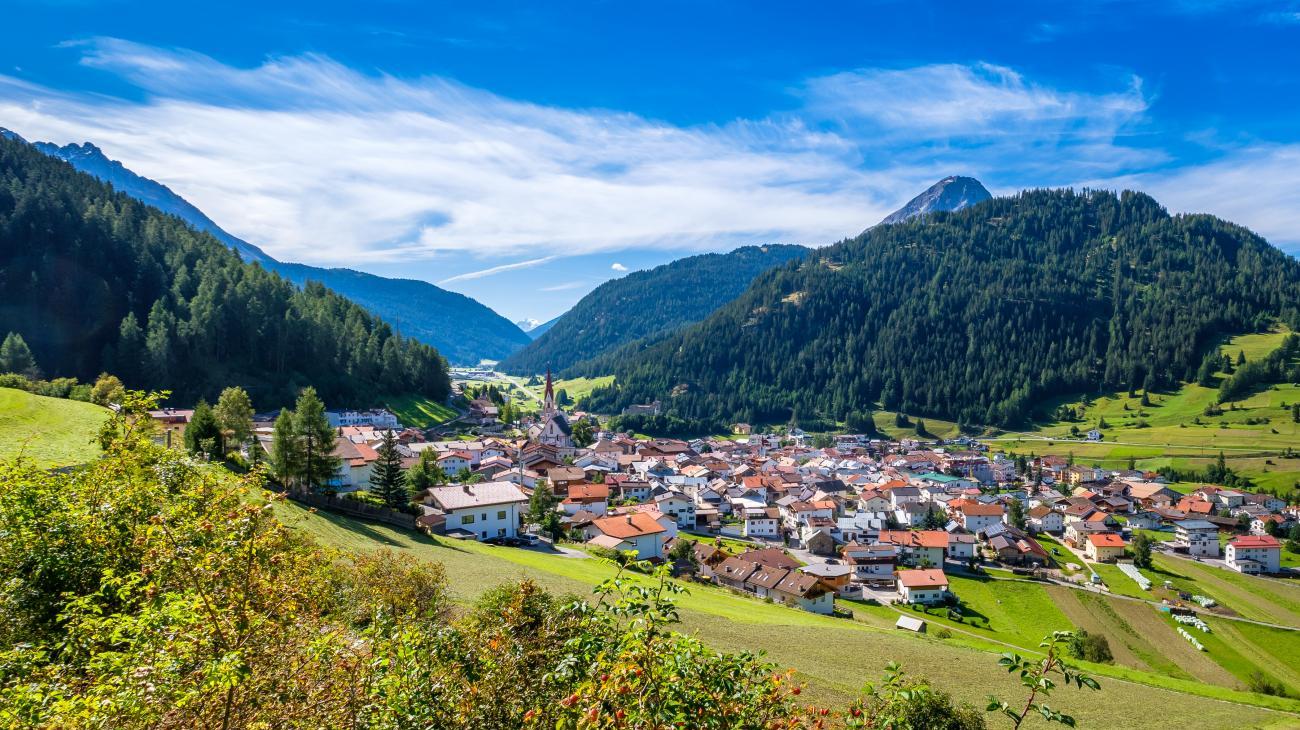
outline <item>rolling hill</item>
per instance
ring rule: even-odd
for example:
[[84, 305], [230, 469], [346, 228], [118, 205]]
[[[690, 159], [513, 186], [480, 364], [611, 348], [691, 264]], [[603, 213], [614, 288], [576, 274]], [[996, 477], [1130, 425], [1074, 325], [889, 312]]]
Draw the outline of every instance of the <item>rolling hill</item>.
[[712, 253], [689, 257], [606, 282], [581, 299], [573, 308], [557, 319], [538, 328], [546, 328], [536, 340], [504, 360], [500, 366], [504, 371], [523, 374], [537, 373], [549, 367], [557, 371], [565, 371], [582, 362], [611, 352], [644, 338], [656, 338], [698, 321], [740, 293], [756, 275], [767, 269], [805, 255], [809, 249], [791, 245], [744, 246], [724, 254]]
[[[409, 336], [432, 346], [455, 363], [475, 364], [482, 359], [500, 359], [531, 340], [509, 320], [469, 297], [418, 280], [386, 278], [346, 268], [327, 268], [277, 261], [256, 246], [226, 232], [200, 210], [163, 184], [136, 174], [89, 142], [61, 146], [39, 141], [32, 146], [48, 155], [61, 159], [138, 200], [173, 215], [210, 234], [238, 252], [245, 261], [254, 261], [301, 287], [313, 280], [356, 302]], [[15, 134], [1, 129], [0, 133], [11, 139], [22, 139]]]
[[94, 436], [110, 414], [109, 410], [93, 404], [75, 400], [42, 396], [10, 388], [0, 388], [0, 461], [23, 457], [42, 467], [59, 467], [83, 463], [97, 457], [101, 452]]
[[1279, 322], [1294, 328], [1300, 316], [1300, 263], [1243, 228], [1206, 215], [1172, 216], [1146, 194], [1038, 190], [992, 199], [957, 212], [936, 212], [901, 224], [881, 226], [758, 276], [746, 292], [695, 327], [674, 334], [617, 365], [615, 385], [593, 393], [584, 407], [612, 413], [631, 403], [660, 399], [676, 423], [713, 430], [733, 420], [841, 422], [879, 407], [973, 424], [1025, 425], [1041, 400], [1068, 393], [1171, 387], [1194, 379], [1206, 348], [1224, 335], [1265, 330]]

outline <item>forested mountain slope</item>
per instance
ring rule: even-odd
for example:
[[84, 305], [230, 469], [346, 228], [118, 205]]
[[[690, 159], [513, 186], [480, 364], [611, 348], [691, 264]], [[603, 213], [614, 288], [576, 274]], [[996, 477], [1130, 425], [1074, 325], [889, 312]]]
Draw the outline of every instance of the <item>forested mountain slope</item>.
[[200, 396], [213, 397], [223, 386], [241, 384], [260, 403], [288, 402], [299, 387], [311, 384], [335, 404], [365, 403], [378, 392], [417, 392], [440, 400], [450, 390], [445, 360], [430, 346], [397, 336], [388, 325], [343, 297], [317, 285], [299, 289], [277, 275], [247, 262], [218, 240], [40, 152], [16, 139], [0, 138], [0, 332], [16, 331], [25, 338], [46, 374], [90, 378], [105, 370], [118, 374], [130, 386], [173, 390], [182, 404]]
[[637, 340], [662, 334], [703, 319], [720, 306], [740, 294], [760, 272], [808, 254], [808, 248], [791, 245], [745, 246], [724, 254], [711, 253], [685, 258], [606, 282], [584, 297], [534, 341], [502, 362], [501, 368], [510, 372], [529, 374], [539, 372], [549, 367], [561, 371]]
[[[453, 362], [473, 364], [482, 359], [500, 359], [531, 341], [516, 325], [470, 297], [443, 289], [424, 281], [388, 278], [344, 268], [327, 268], [277, 261], [255, 246], [225, 231], [201, 211], [165, 185], [139, 175], [108, 157], [90, 142], [60, 146], [38, 141], [34, 146], [46, 154], [64, 160], [140, 201], [177, 216], [235, 249], [246, 261], [257, 261], [300, 287], [313, 280], [359, 304], [400, 330], [402, 334], [433, 346]], [[22, 139], [12, 133], [6, 133], [10, 138]]]
[[670, 415], [711, 428], [736, 419], [756, 421], [823, 418], [841, 421], [877, 406], [974, 423], [1006, 425], [1024, 423], [1037, 400], [1055, 394], [1119, 387], [1156, 387], [1194, 379], [1207, 344], [1219, 335], [1256, 330], [1279, 320], [1294, 328], [1300, 323], [1300, 264], [1246, 229], [1206, 215], [1172, 216], [1145, 194], [1038, 190], [988, 201], [954, 213], [934, 213], [907, 223], [879, 227], [759, 276], [744, 294], [703, 321], [619, 364], [614, 387], [594, 392], [584, 406], [611, 413], [628, 404], [662, 398]]

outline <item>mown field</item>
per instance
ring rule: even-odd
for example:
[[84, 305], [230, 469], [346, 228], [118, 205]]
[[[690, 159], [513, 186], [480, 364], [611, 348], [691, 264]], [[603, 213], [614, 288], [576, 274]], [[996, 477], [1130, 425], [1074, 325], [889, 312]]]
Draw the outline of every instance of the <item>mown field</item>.
[[420, 428], [429, 428], [446, 422], [455, 418], [459, 415], [457, 411], [444, 403], [434, 401], [429, 399], [411, 395], [405, 395], [386, 398], [383, 404], [397, 416], [402, 425]]
[[34, 395], [21, 390], [0, 388], [0, 459], [9, 459], [21, 456], [41, 466], [64, 466], [82, 463], [98, 457], [101, 451], [93, 438], [110, 413], [104, 408], [85, 402]]
[[[987, 620], [988, 630], [955, 625], [950, 639], [908, 634], [891, 628], [898, 614], [888, 607], [857, 605], [854, 620], [820, 617], [705, 586], [693, 586], [681, 600], [683, 629], [722, 649], [765, 651], [774, 662], [795, 669], [809, 684], [811, 696], [841, 703], [878, 675], [887, 661], [898, 660], [910, 672], [930, 678], [934, 684], [969, 702], [980, 704], [990, 692], [1008, 695], [1015, 691], [1011, 680], [996, 668], [996, 653], [1014, 645], [1032, 649], [1046, 631], [1071, 628], [1071, 616], [1057, 607], [1046, 585], [966, 579], [955, 589], [970, 595], [970, 603]], [[1196, 728], [1293, 727], [1300, 725], [1300, 716], [1264, 709], [1270, 707], [1300, 712], [1300, 703], [1233, 691], [1231, 672], [1225, 672], [1218, 685], [1206, 684], [1196, 673], [1186, 672], [1187, 679], [1122, 663], [1095, 669], [1102, 674], [1103, 693], [1092, 697], [1075, 691], [1060, 694], [1056, 703], [1074, 712], [1086, 728]], [[343, 551], [390, 548], [444, 564], [456, 598], [469, 602], [485, 590], [506, 581], [530, 578], [553, 591], [584, 596], [614, 569], [599, 561], [431, 538], [279, 503], [276, 511], [287, 524]], [[1161, 706], [1158, 716], [1131, 708]], [[1146, 604], [1135, 604], [1160, 619]]]

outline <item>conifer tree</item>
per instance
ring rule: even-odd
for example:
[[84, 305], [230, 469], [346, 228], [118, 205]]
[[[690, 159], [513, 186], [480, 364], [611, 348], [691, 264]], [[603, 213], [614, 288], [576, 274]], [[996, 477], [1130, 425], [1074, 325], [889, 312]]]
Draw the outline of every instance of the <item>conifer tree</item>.
[[185, 429], [184, 438], [186, 449], [193, 454], [204, 454], [211, 458], [217, 458], [221, 457], [222, 436], [218, 424], [211, 407], [204, 401], [200, 400], [196, 405], [190, 420]]
[[27, 344], [21, 335], [15, 332], [10, 332], [0, 344], [0, 373], [15, 373], [34, 379], [41, 377], [35, 360]]
[[337, 471], [340, 462], [339, 458], [333, 455], [336, 435], [334, 429], [329, 425], [324, 406], [313, 387], [303, 389], [295, 404], [293, 430], [301, 449], [301, 476], [303, 488], [309, 490], [329, 487]]
[[274, 424], [271, 452], [271, 465], [273, 474], [285, 488], [294, 489], [300, 472], [301, 452], [294, 426], [295, 420], [293, 412], [288, 409], [282, 409]]
[[406, 480], [401, 467], [401, 456], [397, 448], [397, 440], [393, 432], [388, 430], [377, 450], [378, 458], [373, 467], [370, 479], [371, 491], [388, 506], [394, 509], [404, 507], [408, 500]]

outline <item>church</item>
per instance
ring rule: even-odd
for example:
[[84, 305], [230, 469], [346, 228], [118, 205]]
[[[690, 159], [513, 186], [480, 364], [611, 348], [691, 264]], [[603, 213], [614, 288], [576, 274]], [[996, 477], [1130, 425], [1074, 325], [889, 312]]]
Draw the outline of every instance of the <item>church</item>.
[[528, 429], [528, 439], [533, 442], [562, 449], [572, 449], [573, 445], [571, 428], [566, 416], [556, 405], [551, 371], [548, 365], [545, 386], [542, 410], [537, 422]]

